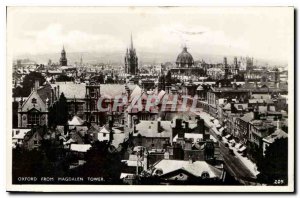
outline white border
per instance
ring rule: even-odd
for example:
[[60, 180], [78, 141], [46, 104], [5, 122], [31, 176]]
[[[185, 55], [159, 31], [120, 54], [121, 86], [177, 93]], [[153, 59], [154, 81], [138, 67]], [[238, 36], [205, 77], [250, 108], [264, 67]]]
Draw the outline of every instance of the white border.
[[[141, 192], [154, 192], [158, 191], [169, 192], [199, 192], [197, 191], [206, 192], [288, 192], [292, 190], [294, 186], [264, 186], [260, 187], [256, 186], [238, 186], [240, 187], [224, 186], [154, 186], [106, 186], [92, 185], [94, 186], [80, 185], [18, 185], [10, 186], [10, 180], [6, 180], [7, 184], [7, 190], [30, 191], [38, 191], [49, 192], [53, 191], [60, 192], [74, 192], [78, 191], [83, 192], [117, 192], [116, 189], [120, 192], [134, 192], [132, 191]], [[11, 76], [10, 69], [6, 69], [9, 67], [4, 67], [5, 72], [1, 72], [2, 75], [6, 73], [6, 79], [1, 77], [1, 86], [5, 85], [3, 90], [6, 89], [6, 109], [0, 109], [7, 113], [5, 117], [1, 121], [2, 126], [11, 126], [11, 96]], [[289, 94], [292, 94], [294, 89], [294, 80], [293, 76], [294, 72], [293, 61], [294, 63], [294, 56], [292, 56], [289, 62], [290, 67], [289, 76]], [[293, 98], [289, 98], [289, 126], [293, 126], [294, 110], [293, 104], [294, 102]], [[7, 138], [6, 141], [8, 148], [11, 148], [10, 145], [11, 140], [10, 135], [10, 129], [4, 129]], [[289, 137], [289, 150], [293, 151], [290, 155], [294, 155], [294, 139]], [[72, 5], [87, 5], [87, 2], [92, 2], [88, 0], [83, 2], [75, 0], [76, 1], [72, 1]], [[38, 2], [39, 5], [66, 5], [68, 4], [54, 2], [54, 4], [49, 2], [44, 3]], [[10, 159], [11, 149], [7, 149], [7, 167], [11, 167], [9, 163]], [[11, 1], [15, 3], [8, 5], [25, 5], [17, 1]], [[289, 167], [289, 176], [294, 172], [293, 167]], [[279, 1], [275, 1], [275, 5], [287, 5]], [[29, 1], [31, 5], [37, 5], [37, 1]], [[183, 5], [194, 5], [189, 2], [183, 2]], [[8, 51], [7, 56], [8, 60], [12, 60]], [[113, 1], [109, 1], [110, 5], [117, 5]], [[204, 5], [212, 5], [212, 3], [205, 2]], [[290, 183], [295, 178], [289, 177]], [[7, 175], [9, 176], [11, 172], [6, 171]], [[260, 0], [256, 4], [262, 5]], [[146, 5], [142, 3], [134, 5]], [[180, 2], [175, 5], [182, 5]], [[293, 49], [290, 54], [294, 54]], [[7, 61], [8, 65], [12, 61]], [[5, 84], [6, 82], [9, 82], [6, 87]], [[291, 161], [289, 165], [294, 164]], [[171, 5], [167, 3], [163, 5]], [[294, 43], [292, 39], [290, 43]], [[154, 2], [158, 2], [155, 0], [151, 1]], [[234, 2], [233, 0], [228, 2]], [[1, 101], [3, 105], [5, 103]], [[1, 144], [5, 146], [5, 143]], [[241, 5], [239, 4], [234, 4], [235, 5]], [[104, 3], [103, 5], [108, 5]], [[5, 63], [1, 65], [6, 65]], [[158, 5], [161, 5], [159, 2]]]

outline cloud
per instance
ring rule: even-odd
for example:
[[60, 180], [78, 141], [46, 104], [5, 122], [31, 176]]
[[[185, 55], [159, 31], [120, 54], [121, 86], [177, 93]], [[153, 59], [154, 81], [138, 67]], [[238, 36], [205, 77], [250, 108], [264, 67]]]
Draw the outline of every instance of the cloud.
[[102, 34], [93, 34], [77, 30], [65, 30], [61, 24], [51, 24], [44, 29], [40, 31], [32, 31], [24, 32], [21, 38], [15, 38], [14, 41], [15, 45], [12, 46], [19, 46], [14, 48], [14, 54], [19, 54], [26, 53], [30, 54], [51, 53], [58, 53], [64, 45], [68, 52], [92, 51], [105, 52], [103, 51], [109, 52], [124, 49], [126, 45], [123, 41], [116, 38], [110, 35]]
[[135, 45], [139, 49], [146, 51], [150, 51], [164, 53], [168, 52], [173, 53], [178, 53], [185, 44], [189, 48], [191, 53], [195, 52], [198, 54], [209, 54], [240, 55], [246, 52], [249, 47], [249, 43], [244, 39], [242, 37], [232, 38], [226, 35], [224, 31], [218, 30], [213, 30], [209, 28], [202, 26], [189, 26], [178, 23], [173, 24], [168, 24], [162, 25], [146, 30], [142, 32], [137, 35], [135, 41]]

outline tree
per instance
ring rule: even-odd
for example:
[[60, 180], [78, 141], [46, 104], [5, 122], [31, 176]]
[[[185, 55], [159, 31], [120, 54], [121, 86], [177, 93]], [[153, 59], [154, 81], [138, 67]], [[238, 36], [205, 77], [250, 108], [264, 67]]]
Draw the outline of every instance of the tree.
[[70, 81], [74, 81], [74, 78], [72, 77], [70, 77], [64, 74], [60, 75], [56, 78], [57, 83], [58, 82], [63, 82]]
[[68, 115], [69, 117], [68, 110], [67, 99], [65, 98], [64, 93], [61, 93], [59, 100], [49, 107], [49, 115], [48, 113], [49, 119], [48, 126], [51, 127], [56, 127], [56, 125], [66, 125], [68, 121]]
[[[65, 151], [62, 144], [58, 140], [54, 139], [50, 139], [46, 140], [45, 139], [41, 141], [41, 146], [37, 149], [29, 150], [23, 149], [18, 146], [13, 150], [13, 156], [12, 154], [13, 159], [12, 164], [13, 172], [12, 170], [13, 179], [13, 183], [18, 183], [18, 177], [47, 177], [45, 176], [54, 177], [58, 177], [58, 176], [62, 177], [67, 175], [69, 166], [68, 158], [65, 155]], [[36, 183], [40, 183], [37, 180]]]
[[272, 144], [269, 145], [265, 151], [265, 155], [262, 159], [257, 162], [258, 171], [260, 172], [258, 178], [261, 182], [269, 184], [274, 184], [275, 180], [282, 180], [286, 183], [287, 183], [288, 175], [288, 139], [286, 138], [276, 139]]
[[56, 120], [57, 125], [66, 125], [68, 122], [68, 109], [67, 100], [65, 96], [64, 97], [64, 93], [61, 93], [58, 103], [56, 105]]
[[172, 84], [172, 78], [171, 73], [172, 72], [168, 71], [166, 76], [165, 79], [166, 84], [169, 84], [167, 85]]
[[94, 75], [91, 79], [97, 83], [102, 84], [104, 83], [104, 76], [101, 72], [99, 75], [95, 76]]
[[122, 164], [120, 155], [115, 148], [106, 141], [97, 141], [93, 143], [91, 148], [87, 151], [86, 156], [86, 162], [83, 166], [78, 168], [72, 175], [72, 176], [77, 175], [75, 176], [88, 177], [100, 177], [104, 179], [105, 183], [117, 183], [120, 179]]
[[[28, 97], [31, 92], [31, 90], [34, 86], [35, 80], [38, 80], [40, 85], [41, 85], [45, 82], [45, 78], [43, 77], [41, 73], [37, 72], [30, 72], [29, 74], [25, 76], [23, 81], [22, 84], [22, 90], [13, 89], [14, 96], [17, 96], [17, 94], [20, 98], [20, 96], [24, 97]], [[18, 95], [19, 94], [21, 95]]]

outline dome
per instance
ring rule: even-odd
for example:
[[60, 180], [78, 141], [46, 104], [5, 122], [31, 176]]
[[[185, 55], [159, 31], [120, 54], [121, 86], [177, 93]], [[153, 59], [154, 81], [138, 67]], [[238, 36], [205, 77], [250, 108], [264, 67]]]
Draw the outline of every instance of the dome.
[[194, 62], [192, 55], [188, 52], [186, 47], [184, 47], [182, 52], [178, 55], [176, 62], [176, 66], [177, 65], [181, 67], [183, 67], [187, 65], [187, 66], [191, 66], [195, 63]]

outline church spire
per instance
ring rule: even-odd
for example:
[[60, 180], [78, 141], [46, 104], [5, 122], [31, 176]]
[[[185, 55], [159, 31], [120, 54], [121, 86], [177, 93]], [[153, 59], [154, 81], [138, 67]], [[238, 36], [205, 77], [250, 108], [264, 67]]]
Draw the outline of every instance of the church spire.
[[133, 45], [132, 32], [131, 35], [131, 49], [133, 49]]

